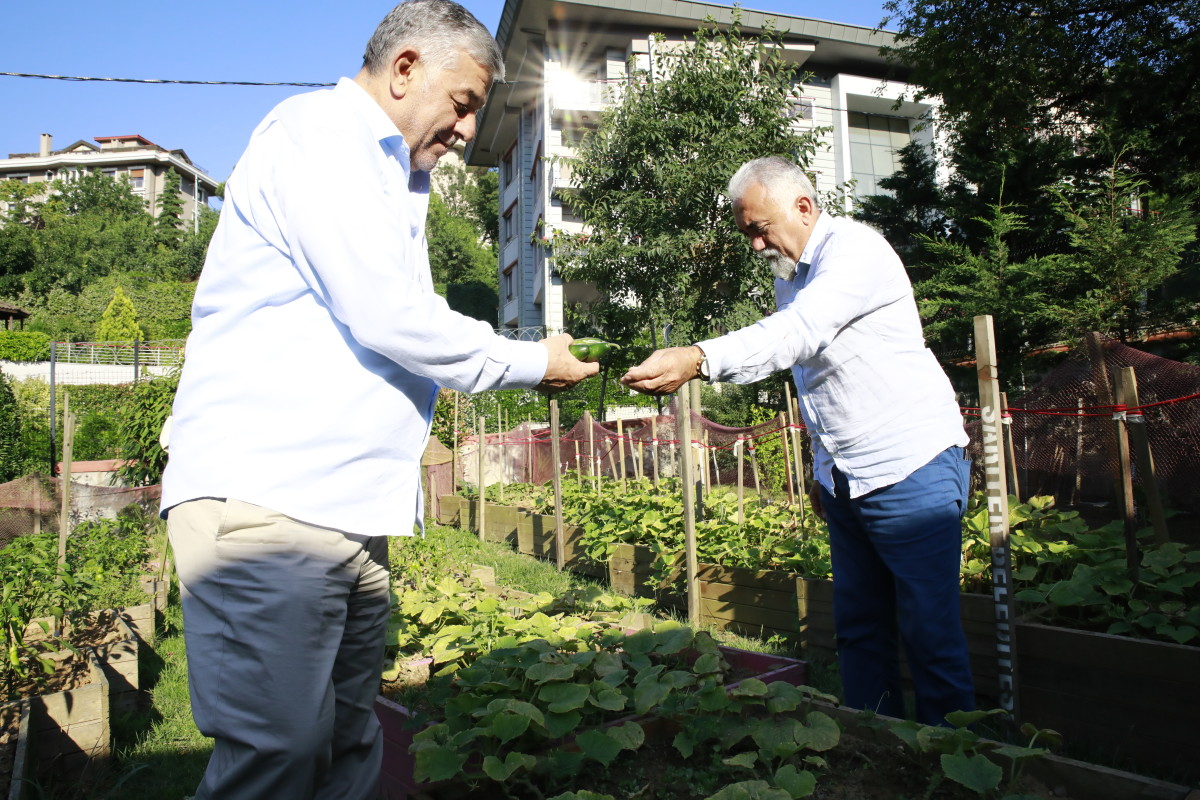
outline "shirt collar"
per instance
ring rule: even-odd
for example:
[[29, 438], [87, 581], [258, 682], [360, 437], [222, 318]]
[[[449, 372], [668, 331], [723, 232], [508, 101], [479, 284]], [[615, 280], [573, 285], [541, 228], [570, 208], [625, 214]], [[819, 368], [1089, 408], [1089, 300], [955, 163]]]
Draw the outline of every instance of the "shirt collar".
[[411, 179], [411, 157], [409, 147], [396, 125], [366, 90], [352, 79], [347, 77], [341, 77], [334, 90], [358, 109], [372, 136], [380, 142], [381, 146], [395, 157], [404, 171], [406, 178]]
[[812, 232], [800, 258], [799, 263], [806, 266], [811, 264], [815, 257], [817, 250], [832, 230], [832, 218], [827, 212], [822, 210], [814, 224]]

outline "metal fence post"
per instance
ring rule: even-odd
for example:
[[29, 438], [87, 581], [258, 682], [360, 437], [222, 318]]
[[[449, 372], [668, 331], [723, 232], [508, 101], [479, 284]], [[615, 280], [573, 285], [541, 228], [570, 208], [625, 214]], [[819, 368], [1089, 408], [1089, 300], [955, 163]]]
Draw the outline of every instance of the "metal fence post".
[[139, 348], [140, 340], [135, 339], [133, 343], [133, 365], [134, 375], [133, 380], [134, 384], [137, 384], [139, 376]]

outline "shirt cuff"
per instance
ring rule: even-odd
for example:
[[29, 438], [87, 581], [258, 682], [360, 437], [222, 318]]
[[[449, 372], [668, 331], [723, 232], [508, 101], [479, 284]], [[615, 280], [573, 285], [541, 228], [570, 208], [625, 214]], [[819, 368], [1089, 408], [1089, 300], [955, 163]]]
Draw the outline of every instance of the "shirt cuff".
[[720, 337], [695, 343], [702, 350], [708, 361], [709, 383], [719, 382], [738, 365], [739, 361], [736, 351], [739, 349], [735, 343], [727, 341], [728, 337]]
[[511, 389], [532, 388], [541, 383], [547, 371], [549, 354], [546, 347], [537, 342], [526, 342], [513, 340], [497, 336], [489, 353], [484, 369], [482, 384], [484, 389]]

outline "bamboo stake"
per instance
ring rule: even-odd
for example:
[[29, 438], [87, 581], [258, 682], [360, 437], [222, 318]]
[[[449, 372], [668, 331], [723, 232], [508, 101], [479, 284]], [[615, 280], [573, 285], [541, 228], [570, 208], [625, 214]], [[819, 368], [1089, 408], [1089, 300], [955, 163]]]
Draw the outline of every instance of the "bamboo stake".
[[561, 571], [565, 565], [565, 541], [563, 516], [561, 482], [560, 441], [560, 422], [558, 400], [552, 396], [550, 402], [552, 462], [553, 463], [552, 476], [555, 505], [555, 546], [557, 567]]
[[691, 442], [690, 407], [690, 386], [686, 382], [678, 391], [678, 405], [680, 438], [681, 472], [684, 477], [682, 483], [685, 537], [685, 561], [687, 581], [688, 618], [691, 625], [698, 626], [700, 622], [700, 591], [698, 575], [698, 561], [696, 549], [696, 529], [694, 471]]
[[1015, 720], [1019, 720], [1016, 674], [1014, 608], [1012, 592], [1012, 576], [1009, 542], [1008, 492], [1005, 484], [1006, 470], [1004, 465], [1003, 436], [1001, 428], [998, 371], [993, 324], [991, 315], [981, 315], [974, 318], [974, 327], [981, 413], [981, 425], [988, 504], [989, 533], [992, 561], [993, 598], [995, 602], [996, 644], [1000, 705]]
[[478, 500], [477, 519], [478, 535], [481, 542], [485, 537], [485, 452], [486, 418], [484, 414], [478, 414]]
[[793, 480], [791, 461], [788, 442], [788, 431], [786, 417], [783, 412], [779, 412], [778, 417], [779, 429], [784, 458], [785, 474], [785, 480], [789, 504], [795, 504], [795, 499], [792, 480]]
[[708, 453], [709, 449], [709, 430], [705, 428], [702, 435], [699, 453], [698, 470], [702, 497], [707, 496], [711, 491], [711, 477], [709, 469]]
[[1002, 429], [1004, 436], [1008, 485], [1009, 494], [1020, 500], [1021, 496], [1017, 472], [1012, 419], [1008, 409], [1007, 394], [1001, 391], [1000, 396], [1000, 402]]
[[1125, 367], [1116, 372], [1117, 384], [1117, 402], [1139, 411], [1128, 411], [1126, 415], [1126, 424], [1137, 458], [1139, 472], [1146, 494], [1157, 543], [1162, 544], [1170, 541], [1169, 533], [1159, 485], [1157, 479], [1152, 451], [1150, 447], [1144, 416], [1140, 411], [1140, 404], [1135, 370], [1131, 367]]
[[635, 462], [635, 473], [636, 477], [639, 482], [644, 479], [644, 458], [643, 441], [639, 439], [637, 443], [637, 454]]

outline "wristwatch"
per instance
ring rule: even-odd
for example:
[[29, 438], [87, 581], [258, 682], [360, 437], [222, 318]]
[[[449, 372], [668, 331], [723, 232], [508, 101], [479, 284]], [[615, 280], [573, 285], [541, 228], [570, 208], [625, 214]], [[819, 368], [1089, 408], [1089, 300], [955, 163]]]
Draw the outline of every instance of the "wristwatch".
[[697, 349], [700, 349], [701, 355], [697, 363], [697, 373], [700, 378], [706, 382], [710, 380], [710, 375], [708, 359], [704, 351], [697, 346]]

